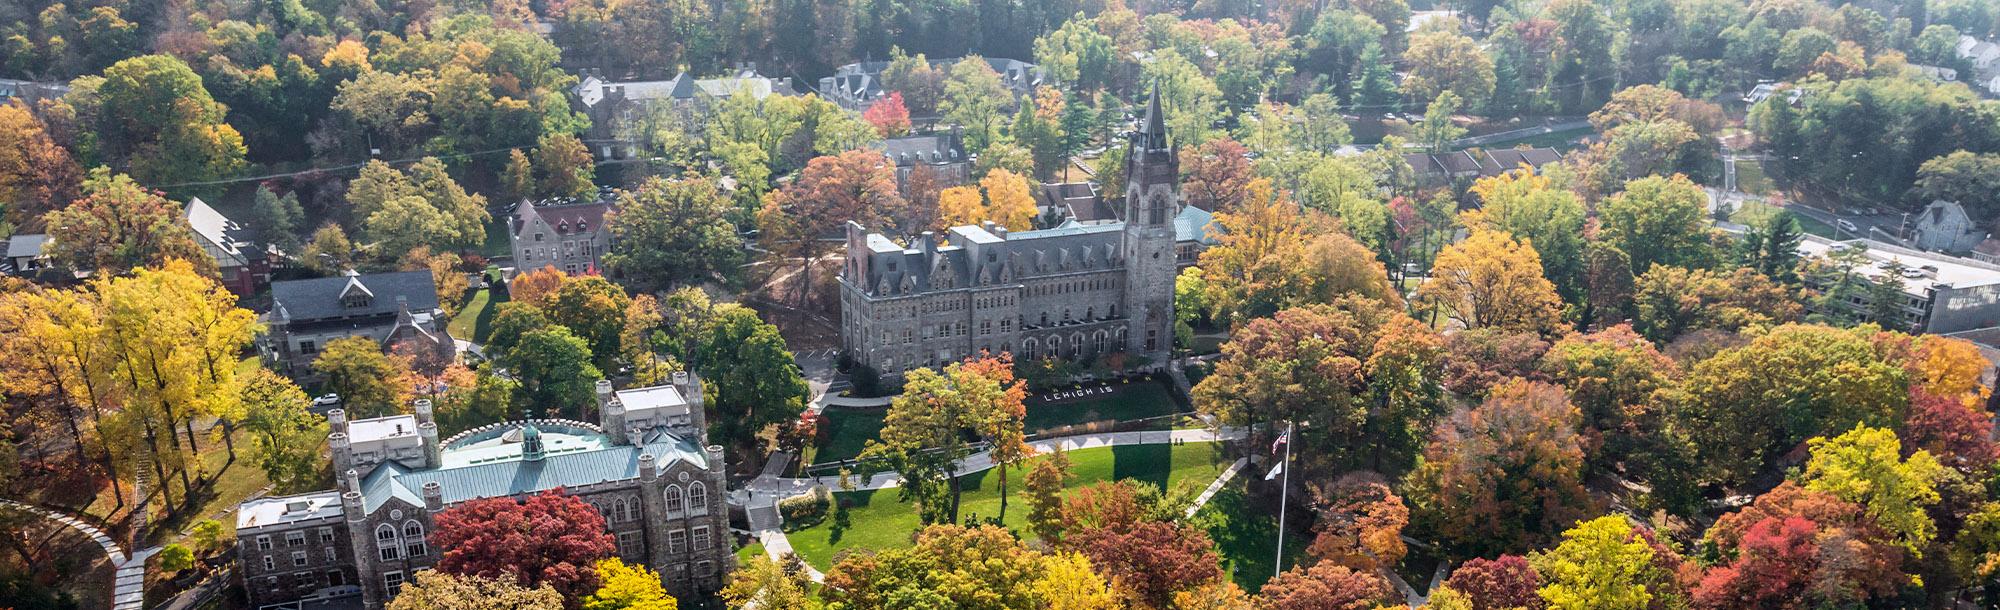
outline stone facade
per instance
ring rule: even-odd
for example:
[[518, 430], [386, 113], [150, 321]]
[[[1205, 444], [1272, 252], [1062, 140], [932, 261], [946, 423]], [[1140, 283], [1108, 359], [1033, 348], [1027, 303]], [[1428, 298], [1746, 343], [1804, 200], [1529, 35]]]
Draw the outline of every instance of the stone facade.
[[432, 568], [442, 552], [427, 542], [434, 515], [462, 502], [493, 497], [522, 497], [558, 487], [590, 504], [603, 515], [621, 558], [659, 572], [670, 594], [695, 599], [718, 591], [733, 561], [728, 534], [723, 455], [720, 446], [703, 446], [705, 422], [699, 379], [677, 372], [670, 385], [613, 392], [608, 381], [598, 381], [599, 424], [562, 420], [532, 420], [489, 425], [440, 441], [429, 402], [419, 400], [412, 414], [348, 422], [340, 409], [328, 413], [334, 468], [341, 473], [339, 489], [294, 496], [253, 500], [238, 508], [238, 562], [252, 608], [314, 600], [343, 600], [371, 610], [383, 607], [416, 572]]
[[510, 224], [510, 248], [516, 272], [525, 272], [547, 267], [555, 267], [573, 275], [602, 270], [602, 257], [611, 248], [611, 234], [603, 224], [612, 209], [613, 195], [606, 189], [596, 200], [584, 203], [563, 199], [521, 203]]
[[1174, 281], [1178, 269], [1210, 242], [1207, 213], [1181, 203], [1176, 150], [1169, 145], [1160, 106], [1155, 98], [1142, 125], [1129, 142], [1127, 190], [1121, 205], [1124, 221], [1086, 225], [1072, 221], [1051, 229], [1011, 233], [993, 224], [953, 227], [948, 233], [949, 246], [926, 231], [910, 249], [850, 222], [847, 235], [847, 264], [842, 273], [842, 348], [856, 361], [893, 378], [912, 368], [937, 366], [984, 352], [1014, 354], [1020, 359], [1057, 358], [1094, 362], [1116, 357], [1125, 366], [1163, 366], [1170, 350]]

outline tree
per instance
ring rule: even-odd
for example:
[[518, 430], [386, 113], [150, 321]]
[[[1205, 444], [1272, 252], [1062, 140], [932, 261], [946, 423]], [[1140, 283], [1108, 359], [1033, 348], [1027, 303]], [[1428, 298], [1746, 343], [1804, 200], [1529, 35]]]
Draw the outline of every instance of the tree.
[[[229, 177], [244, 166], [246, 151], [241, 134], [224, 121], [228, 109], [213, 99], [196, 73], [187, 64], [172, 56], [155, 54], [123, 59], [105, 70], [102, 77], [82, 79], [64, 99], [76, 108], [80, 119], [95, 133], [83, 156], [124, 168], [139, 181], [150, 184], [171, 184], [214, 180]], [[186, 189], [188, 193], [206, 189]]]
[[545, 266], [519, 274], [507, 284], [510, 300], [519, 304], [540, 308], [547, 307], [561, 288], [573, 280], [566, 272], [552, 266]]
[[1066, 165], [1069, 157], [1064, 149], [1065, 138], [1060, 123], [1065, 103], [1061, 90], [1048, 86], [1038, 88], [1030, 103], [1022, 103], [1015, 115], [1008, 134], [1016, 145], [1027, 150], [1032, 162], [1032, 175], [1038, 179], [1053, 179]]
[[169, 573], [176, 573], [193, 568], [195, 558], [191, 548], [178, 543], [172, 543], [161, 548], [158, 559], [160, 570]]
[[911, 126], [909, 109], [905, 106], [901, 92], [891, 91], [888, 95], [871, 104], [863, 114], [863, 119], [876, 129], [879, 135], [884, 138], [900, 137], [909, 134]]
[[574, 134], [560, 133], [546, 133], [538, 140], [533, 157], [535, 174], [538, 178], [537, 192], [544, 197], [564, 197], [587, 198], [593, 196], [597, 189], [594, 183], [594, 159], [583, 143]]
[[999, 136], [998, 125], [1003, 109], [1012, 106], [1012, 97], [1001, 81], [999, 75], [983, 57], [976, 55], [966, 55], [952, 65], [943, 86], [942, 95], [937, 107], [945, 120], [964, 129], [967, 153], [980, 156]]
[[1449, 150], [1454, 141], [1465, 134], [1466, 130], [1453, 122], [1454, 115], [1459, 111], [1463, 101], [1461, 97], [1449, 90], [1443, 90], [1428, 105], [1423, 121], [1415, 127], [1417, 137], [1431, 153], [1441, 153]]
[[946, 87], [947, 71], [938, 69], [923, 54], [911, 55], [904, 54], [899, 48], [891, 52], [891, 61], [882, 73], [883, 88], [896, 92], [904, 97], [912, 113], [919, 115], [932, 115], [938, 111]]
[[1958, 150], [1922, 162], [1917, 171], [1914, 188], [1917, 196], [1926, 199], [1952, 201], [1962, 204], [1974, 218], [1987, 218], [2000, 209], [2000, 180], [1995, 177], [2000, 170], [2000, 153], [1977, 154], [1963, 150]]
[[990, 218], [978, 188], [973, 186], [956, 186], [943, 189], [938, 195], [936, 216], [938, 220], [934, 228], [946, 228], [965, 225], [976, 225]]
[[642, 565], [627, 564], [617, 557], [610, 557], [596, 562], [595, 569], [601, 585], [581, 602], [583, 610], [675, 610], [677, 606], [676, 600], [667, 593], [662, 584], [662, 578], [656, 573]]
[[1495, 387], [1479, 406], [1458, 412], [1439, 424], [1419, 466], [1409, 475], [1404, 488], [1416, 519], [1437, 531], [1457, 552], [1476, 554], [1529, 548], [1548, 540], [1578, 517], [1588, 513], [1592, 503], [1581, 482], [1583, 440], [1576, 432], [1579, 414], [1560, 387], [1517, 379]]
[[536, 196], [533, 166], [529, 156], [517, 147], [509, 150], [508, 160], [500, 172], [501, 192], [515, 202], [532, 199]]
[[592, 567], [615, 552], [613, 537], [606, 531], [602, 514], [583, 501], [556, 488], [520, 499], [505, 497], [478, 499], [461, 503], [435, 515], [431, 542], [442, 551], [436, 569], [449, 574], [490, 578], [510, 577], [529, 587], [549, 586], [573, 600], [595, 591], [601, 579]]
[[255, 193], [252, 214], [256, 226], [269, 242], [286, 252], [296, 252], [300, 246], [299, 231], [305, 221], [305, 216], [296, 192], [292, 191], [279, 195], [265, 186], [260, 186]]
[[1902, 460], [1902, 446], [1895, 433], [1888, 429], [1857, 426], [1852, 430], [1833, 438], [1818, 437], [1809, 441], [1813, 457], [1807, 462], [1804, 478], [1808, 490], [1827, 493], [1839, 499], [1861, 505], [1871, 520], [1886, 530], [1914, 553], [1927, 546], [1936, 535], [1936, 526], [1925, 509], [1941, 499], [1935, 487], [1944, 471], [1929, 452], [1918, 449]]
[[1480, 199], [1481, 207], [1461, 214], [1461, 224], [1471, 229], [1496, 230], [1512, 235], [1534, 248], [1541, 258], [1546, 278], [1564, 295], [1579, 295], [1584, 287], [1584, 235], [1585, 209], [1582, 201], [1571, 191], [1555, 187], [1551, 179], [1525, 167], [1499, 175], [1478, 180], [1469, 190]]
[[1320, 11], [1301, 42], [1303, 54], [1301, 68], [1327, 77], [1337, 88], [1345, 86], [1370, 67], [1362, 59], [1372, 51], [1381, 60], [1382, 50], [1379, 42], [1388, 34], [1385, 26], [1369, 16], [1350, 10], [1333, 9]]
[[508, 576], [488, 577], [454, 574], [439, 570], [424, 570], [416, 573], [413, 582], [405, 586], [386, 606], [390, 610], [553, 610], [565, 607], [562, 595], [545, 583], [535, 587], [524, 587]]
[[730, 574], [729, 581], [720, 593], [721, 598], [734, 607], [787, 608], [814, 608], [808, 591], [811, 582], [801, 573], [790, 572], [784, 566], [764, 555], [760, 554], [752, 557]]
[[1481, 108], [1494, 91], [1494, 62], [1480, 48], [1476, 41], [1453, 32], [1434, 31], [1418, 33], [1410, 37], [1409, 48], [1403, 55], [1404, 62], [1412, 68], [1402, 83], [1403, 94], [1410, 100], [1419, 102], [1439, 98], [1442, 93], [1449, 91], [1462, 98], [1473, 108]]
[[1309, 568], [1299, 566], [1278, 575], [1265, 584], [1258, 595], [1262, 602], [1260, 606], [1274, 610], [1368, 610], [1379, 607], [1392, 599], [1393, 589], [1387, 581], [1371, 572], [1354, 570], [1331, 562], [1322, 562]]
[[6, 220], [17, 226], [39, 217], [44, 213], [67, 205], [77, 197], [83, 176], [81, 169], [68, 151], [56, 143], [41, 120], [34, 115], [24, 103], [0, 104], [0, 201], [5, 201]]
[[327, 223], [314, 231], [309, 241], [301, 251], [299, 257], [304, 263], [317, 272], [329, 275], [352, 269], [357, 258], [355, 246], [341, 227], [335, 223]]
[[1586, 319], [1600, 325], [1630, 320], [1633, 315], [1635, 280], [1629, 256], [1615, 246], [1599, 241], [1589, 241], [1584, 249], [1584, 279]]
[[240, 399], [244, 412], [241, 423], [254, 437], [253, 458], [281, 492], [305, 490], [320, 482], [325, 463], [321, 459], [320, 448], [327, 434], [326, 420], [310, 412], [310, 398], [292, 382], [261, 367], [253, 369], [243, 380]]
[[399, 412], [403, 390], [395, 384], [408, 373], [407, 366], [384, 354], [379, 343], [368, 336], [353, 336], [328, 341], [311, 365], [315, 373], [323, 376], [326, 390], [340, 397], [342, 407], [354, 419], [377, 417]]
[[1223, 95], [1215, 81], [1203, 73], [1198, 66], [1177, 51], [1161, 50], [1155, 52], [1154, 59], [1142, 66], [1143, 76], [1147, 81], [1156, 83], [1157, 94], [1161, 96], [1166, 124], [1176, 143], [1186, 146], [1195, 146], [1207, 141], [1214, 132], [1213, 122]]
[[1249, 183], [1255, 178], [1248, 158], [1248, 150], [1234, 140], [1224, 137], [1185, 149], [1181, 152], [1181, 165], [1183, 169], [1183, 181], [1182, 188], [1187, 204], [1213, 212], [1235, 210], [1245, 197], [1250, 196]]
[[1789, 324], [1771, 329], [1744, 346], [1726, 349], [1693, 365], [1684, 381], [1674, 416], [1678, 428], [1689, 433], [1705, 477], [1725, 483], [1742, 481], [1762, 471], [1770, 461], [1811, 438], [1851, 429], [1856, 425], [1889, 426], [1899, 420], [1908, 403], [1908, 376], [1899, 366], [1880, 360], [1862, 331], [1807, 325]]
[[1177, 592], [1186, 591], [1219, 580], [1222, 574], [1215, 546], [1203, 529], [1177, 523], [1146, 520], [1127, 525], [1067, 529], [1063, 539], [1063, 549], [1083, 555], [1114, 584], [1114, 589], [1131, 604], [1163, 608]]
[[626, 322], [625, 316], [631, 305], [631, 300], [623, 288], [600, 276], [585, 276], [566, 282], [550, 299], [543, 311], [553, 323], [565, 328], [585, 341], [595, 364], [602, 370], [610, 370], [621, 352]]
[[1631, 256], [1634, 275], [1643, 274], [1656, 264], [1690, 267], [1706, 267], [1713, 258], [1708, 233], [1706, 214], [1707, 197], [1699, 187], [1684, 177], [1676, 175], [1672, 177], [1647, 177], [1627, 183], [1624, 191], [1606, 200], [1601, 207], [1602, 239]]
[[1678, 366], [1625, 324], [1587, 335], [1571, 335], [1554, 344], [1542, 360], [1541, 370], [1569, 390], [1572, 402], [1581, 410], [1586, 433], [1596, 438], [1606, 456], [1602, 463], [1613, 463], [1661, 433], [1664, 411], [1653, 406], [1654, 393], [1674, 387]]
[[1086, 557], [1073, 553], [1056, 553], [1044, 557], [1043, 576], [1034, 586], [1035, 595], [1041, 602], [1041, 607], [1050, 610], [1113, 610], [1121, 607], [1105, 579], [1097, 574]]
[[878, 441], [870, 441], [862, 455], [883, 458], [903, 476], [903, 498], [918, 501], [924, 523], [957, 522], [959, 483], [953, 473], [957, 460], [972, 453], [965, 440], [970, 432], [995, 442], [997, 463], [1003, 455], [1013, 462], [1026, 457], [1020, 431], [1025, 410], [1021, 402], [1025, 395], [1024, 385], [1013, 378], [1009, 361], [982, 359], [949, 364], [941, 370], [919, 369], [906, 374], [903, 394], [892, 400]]
[[1755, 223], [1745, 234], [1741, 246], [1741, 260], [1748, 267], [1782, 284], [1795, 284], [1798, 280], [1798, 246], [1804, 235], [1796, 216], [1786, 209]]
[[83, 185], [84, 197], [64, 208], [48, 213], [45, 218], [50, 238], [50, 258], [58, 265], [74, 270], [124, 273], [136, 267], [156, 267], [172, 259], [188, 261], [203, 272], [213, 274], [214, 262], [196, 242], [178, 207], [157, 192], [144, 189], [124, 174], [114, 175], [99, 167]]
[[1000, 225], [1016, 231], [1033, 230], [1037, 207], [1030, 191], [1031, 186], [1027, 178], [1004, 169], [996, 169], [987, 173], [979, 182], [986, 195], [987, 203], [985, 219], [990, 219]]
[[441, 251], [464, 250], [479, 247], [485, 241], [485, 224], [490, 218], [484, 195], [470, 194], [452, 178], [443, 162], [434, 157], [424, 157], [401, 173], [379, 160], [370, 161], [349, 188], [348, 200], [361, 224], [365, 235], [385, 251], [399, 253], [420, 245]]
[[1037, 38], [1034, 42], [1034, 56], [1036, 64], [1048, 70], [1050, 78], [1056, 82], [1070, 84], [1080, 91], [1096, 91], [1109, 86], [1117, 60], [1117, 49], [1112, 38], [1099, 31], [1090, 19], [1068, 19], [1057, 28]]
[[1392, 493], [1380, 476], [1371, 472], [1360, 471], [1343, 475], [1329, 487], [1316, 482], [1308, 483], [1318, 519], [1318, 533], [1306, 553], [1326, 564], [1343, 566], [1361, 573], [1370, 573], [1399, 564], [1408, 550], [1400, 536], [1408, 520], [1408, 511], [1399, 497]]
[[821, 595], [830, 608], [861, 610], [886, 610], [892, 608], [1036, 608], [1036, 589], [1042, 584], [1046, 565], [1039, 554], [1029, 549], [1003, 529], [995, 526], [962, 527], [955, 525], [933, 525], [917, 532], [915, 546], [847, 555], [827, 572]]
[[1430, 279], [1417, 290], [1417, 299], [1434, 307], [1442, 307], [1453, 319], [1461, 321], [1469, 328], [1496, 328], [1510, 331], [1553, 334], [1560, 326], [1561, 303], [1554, 286], [1544, 275], [1540, 255], [1532, 245], [1517, 241], [1508, 233], [1477, 229], [1464, 241], [1444, 248], [1438, 255]]
[[744, 248], [735, 225], [727, 219], [731, 205], [711, 179], [669, 181], [651, 176], [635, 190], [619, 192], [617, 211], [605, 224], [614, 236], [614, 247], [605, 257], [605, 264], [642, 290], [661, 290], [681, 284], [731, 276], [744, 259]]
[[1637, 280], [1635, 328], [1650, 339], [1666, 343], [1688, 333], [1706, 329], [1733, 331], [1796, 321], [1803, 316], [1803, 307], [1791, 290], [1748, 268], [1739, 268], [1727, 274], [1657, 264]]
[[1505, 610], [1517, 608], [1529, 610], [1540, 610], [1546, 606], [1538, 594], [1540, 580], [1527, 558], [1517, 555], [1501, 555], [1495, 559], [1473, 558], [1453, 569], [1444, 586], [1465, 596], [1470, 603], [1470, 610]]
[[521, 402], [545, 410], [546, 415], [575, 419], [583, 418], [593, 399], [594, 382], [604, 376], [593, 363], [593, 354], [588, 342], [562, 325], [528, 331], [520, 336], [519, 343], [504, 353], [499, 360], [520, 382]]
[[1207, 280], [1205, 298], [1217, 323], [1229, 325], [1268, 315], [1285, 308], [1332, 302], [1343, 295], [1352, 294], [1383, 302], [1400, 304], [1400, 294], [1389, 281], [1385, 269], [1363, 245], [1333, 227], [1332, 219], [1316, 211], [1304, 211], [1290, 201], [1274, 198], [1269, 181], [1259, 180], [1251, 183], [1251, 192], [1236, 211], [1218, 214], [1215, 221], [1220, 228], [1219, 243], [1203, 252], [1198, 264]]
[[1059, 450], [1037, 462], [1024, 479], [1024, 486], [1027, 493], [1029, 530], [1038, 538], [1053, 543], [1059, 543], [1063, 529], [1062, 509], [1063, 505], [1062, 490], [1071, 477], [1067, 454]]
[[1543, 579], [1539, 594], [1552, 610], [1643, 610], [1655, 607], [1671, 607], [1686, 603], [1673, 578], [1679, 559], [1651, 539], [1651, 533], [1634, 527], [1623, 516], [1606, 516], [1580, 523], [1562, 534], [1562, 542], [1553, 549], [1535, 554], [1529, 559]]
[[1906, 438], [1909, 446], [1936, 456], [1939, 462], [1968, 475], [1987, 472], [2000, 457], [2000, 447], [1991, 436], [1991, 424], [1985, 413], [1961, 400], [1938, 395], [1919, 389], [1913, 389], [1908, 414], [1904, 423], [1902, 436]]
[[704, 374], [704, 387], [711, 414], [711, 436], [726, 440], [738, 448], [751, 448], [756, 436], [768, 426], [794, 420], [803, 412], [809, 396], [807, 384], [795, 366], [793, 357], [777, 327], [762, 320], [755, 311], [737, 304], [724, 304], [705, 312], [677, 312], [670, 307], [668, 315], [699, 326], [693, 335], [700, 338], [693, 355], [681, 359]]
[[1757, 498], [1752, 505], [1722, 516], [1704, 537], [1703, 546], [1715, 548], [1720, 560], [1703, 574], [1691, 593], [1696, 608], [1780, 607], [1801, 602], [1816, 607], [1865, 605], [1872, 598], [1893, 597], [1908, 580], [1902, 575], [1903, 551], [1883, 530], [1864, 517], [1862, 508], [1826, 493], [1807, 490], [1789, 480]]
[[[813, 158], [794, 181], [768, 195], [756, 216], [756, 225], [760, 232], [760, 245], [779, 260], [799, 261], [798, 286], [815, 286], [812, 271], [820, 258], [829, 254], [829, 249], [816, 242], [818, 238], [841, 234], [846, 223], [852, 221], [866, 226], [878, 224], [885, 210], [899, 209], [904, 205], [897, 192], [892, 163], [879, 151], [853, 150], [836, 155]], [[810, 291], [801, 290], [802, 302], [809, 300]]]

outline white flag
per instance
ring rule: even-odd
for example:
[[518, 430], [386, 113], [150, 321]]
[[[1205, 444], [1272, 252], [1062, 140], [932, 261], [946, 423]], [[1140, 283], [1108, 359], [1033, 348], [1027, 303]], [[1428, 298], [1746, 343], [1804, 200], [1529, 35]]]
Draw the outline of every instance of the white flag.
[[1263, 479], [1267, 481], [1271, 480], [1281, 475], [1284, 471], [1284, 463], [1280, 462], [1277, 466], [1272, 469]]

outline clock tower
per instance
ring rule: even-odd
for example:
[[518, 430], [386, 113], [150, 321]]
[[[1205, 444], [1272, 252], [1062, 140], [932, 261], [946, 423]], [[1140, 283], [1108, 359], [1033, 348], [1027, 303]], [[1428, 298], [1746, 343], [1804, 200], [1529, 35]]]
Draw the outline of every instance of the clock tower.
[[1128, 317], [1127, 353], [1146, 358], [1149, 366], [1164, 366], [1171, 352], [1174, 286], [1177, 272], [1175, 222], [1181, 207], [1177, 148], [1169, 143], [1157, 82], [1139, 128], [1129, 139], [1126, 160], [1126, 189], [1123, 206], [1124, 228], [1121, 245], [1127, 274], [1123, 308]]

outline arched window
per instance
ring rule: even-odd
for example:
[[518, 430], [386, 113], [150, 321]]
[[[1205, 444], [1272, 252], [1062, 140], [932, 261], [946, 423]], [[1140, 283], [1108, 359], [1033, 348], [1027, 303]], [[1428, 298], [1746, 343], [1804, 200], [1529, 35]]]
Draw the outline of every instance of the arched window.
[[395, 526], [386, 523], [378, 526], [376, 530], [376, 538], [380, 558], [385, 561], [398, 559], [400, 555], [400, 545]]
[[427, 544], [425, 539], [423, 526], [415, 520], [410, 520], [405, 523], [402, 530], [405, 554], [409, 557], [421, 557], [427, 554]]
[[677, 485], [669, 485], [665, 491], [665, 510], [668, 518], [677, 518], [683, 516], [686, 509], [684, 493], [681, 487]]
[[1062, 346], [1062, 339], [1058, 336], [1053, 336], [1048, 338], [1048, 358], [1062, 358], [1061, 350]]
[[1090, 320], [1095, 319], [1094, 306], [1092, 307], [1088, 307], [1086, 311], [1085, 320]]
[[1094, 337], [1095, 345], [1093, 349], [1094, 353], [1102, 354], [1106, 351], [1107, 343], [1107, 334], [1101, 330], [1096, 332]]
[[1070, 343], [1072, 347], [1071, 357], [1081, 357], [1086, 346], [1084, 336], [1080, 331], [1072, 335]]
[[1023, 354], [1024, 359], [1031, 360], [1035, 359], [1037, 356], [1038, 341], [1032, 337], [1024, 340], [1022, 355]]
[[709, 514], [708, 496], [705, 484], [698, 481], [690, 484], [688, 494], [689, 511], [692, 516], [704, 516]]

